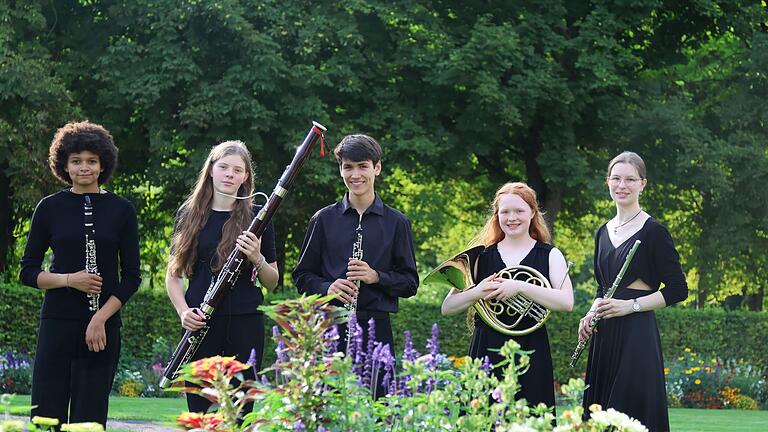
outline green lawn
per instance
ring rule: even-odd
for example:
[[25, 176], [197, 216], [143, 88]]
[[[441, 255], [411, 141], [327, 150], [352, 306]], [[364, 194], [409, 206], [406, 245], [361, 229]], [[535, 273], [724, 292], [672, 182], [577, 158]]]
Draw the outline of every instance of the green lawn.
[[719, 432], [723, 431], [740, 432], [755, 432], [768, 430], [768, 411], [715, 410], [695, 409], [670, 409], [670, 422], [671, 430], [675, 432]]
[[[161, 423], [174, 422], [177, 415], [186, 410], [186, 401], [182, 398], [144, 398], [110, 397], [109, 418], [119, 420], [151, 420]], [[16, 395], [11, 406], [19, 408], [13, 410], [13, 414], [24, 414], [29, 413], [30, 399], [30, 395]]]
[[[723, 431], [746, 432], [754, 432], [768, 430], [768, 411], [709, 410], [697, 409], [670, 409], [670, 419], [672, 432], [719, 432]], [[184, 400], [180, 398], [165, 399], [112, 397], [110, 401], [110, 418], [124, 420], [150, 420], [161, 423], [171, 424], [177, 415], [187, 408]], [[19, 395], [14, 398], [13, 406], [19, 409], [18, 413], [29, 412], [21, 409], [30, 405], [30, 396]]]

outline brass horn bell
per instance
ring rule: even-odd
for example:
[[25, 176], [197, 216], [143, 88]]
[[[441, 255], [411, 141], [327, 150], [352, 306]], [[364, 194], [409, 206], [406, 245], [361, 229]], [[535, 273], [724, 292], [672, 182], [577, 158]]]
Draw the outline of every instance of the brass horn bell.
[[[473, 307], [476, 312], [485, 323], [495, 330], [505, 335], [514, 336], [526, 335], [543, 326], [550, 315], [550, 310], [530, 300], [521, 294], [501, 301], [493, 300], [487, 301], [483, 299], [476, 302]], [[424, 284], [432, 284], [445, 285], [462, 291], [474, 288], [476, 281], [477, 261], [485, 246], [478, 246], [462, 252], [453, 258], [441, 264], [429, 273], [424, 279]], [[517, 265], [500, 270], [496, 275], [502, 278], [519, 280], [548, 288], [552, 288], [548, 279], [537, 270], [529, 266]]]

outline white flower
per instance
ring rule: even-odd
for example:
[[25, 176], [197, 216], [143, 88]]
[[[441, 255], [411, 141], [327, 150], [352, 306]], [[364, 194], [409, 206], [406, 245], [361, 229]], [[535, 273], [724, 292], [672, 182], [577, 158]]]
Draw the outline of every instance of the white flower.
[[648, 432], [648, 429], [638, 421], [610, 407], [607, 411], [599, 411], [591, 413], [591, 418], [596, 425], [602, 427], [615, 426], [619, 431], [626, 432]]
[[531, 426], [518, 424], [511, 424], [506, 430], [505, 428], [505, 432], [536, 432], [536, 429], [532, 428]]

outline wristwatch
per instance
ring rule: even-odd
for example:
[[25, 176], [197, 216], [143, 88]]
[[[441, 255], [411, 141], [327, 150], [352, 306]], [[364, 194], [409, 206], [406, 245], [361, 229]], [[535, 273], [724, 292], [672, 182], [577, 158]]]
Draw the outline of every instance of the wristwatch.
[[639, 312], [640, 310], [640, 305], [637, 299], [633, 299], [632, 310], [634, 312]]

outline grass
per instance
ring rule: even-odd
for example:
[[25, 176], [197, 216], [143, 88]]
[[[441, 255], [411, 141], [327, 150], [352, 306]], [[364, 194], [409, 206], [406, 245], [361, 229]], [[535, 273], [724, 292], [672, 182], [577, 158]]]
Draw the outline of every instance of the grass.
[[[109, 419], [120, 420], [149, 420], [160, 423], [175, 423], [175, 419], [182, 411], [186, 411], [186, 401], [182, 398], [144, 398], [110, 397], [109, 414]], [[12, 413], [21, 415], [28, 414], [30, 410], [31, 398], [29, 395], [16, 395], [12, 402]]]
[[735, 432], [754, 432], [762, 430], [768, 430], [768, 411], [717, 410], [693, 409], [676, 408], [669, 410], [671, 430], [675, 432], [715, 432], [726, 431]]
[[[718, 432], [726, 430], [734, 432], [753, 432], [763, 430], [768, 430], [768, 411], [712, 410], [674, 408], [669, 410], [671, 427], [672, 432]], [[110, 397], [110, 419], [121, 420], [142, 420], [168, 424], [172, 424], [176, 416], [187, 408], [183, 398], [140, 398]], [[22, 415], [29, 412], [30, 396], [26, 395], [16, 395], [12, 403], [14, 413]]]

